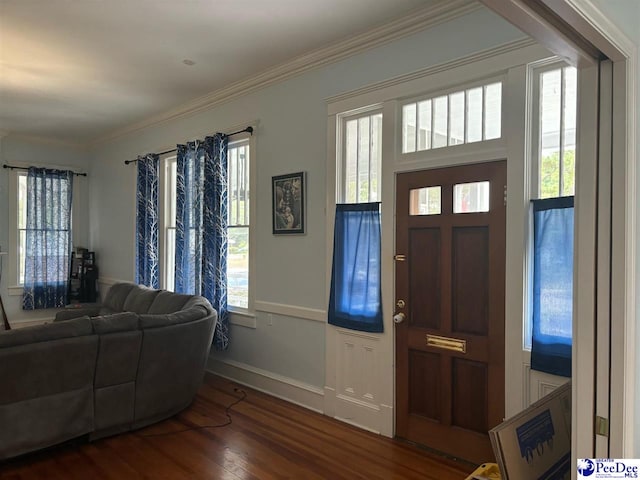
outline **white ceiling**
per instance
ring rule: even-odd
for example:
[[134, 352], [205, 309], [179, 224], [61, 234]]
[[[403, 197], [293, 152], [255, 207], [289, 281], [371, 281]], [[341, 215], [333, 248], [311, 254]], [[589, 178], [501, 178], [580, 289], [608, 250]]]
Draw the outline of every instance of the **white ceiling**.
[[[0, 131], [82, 144], [171, 109], [294, 58], [445, 0], [0, 0]], [[185, 58], [197, 62], [192, 66], [184, 65]]]

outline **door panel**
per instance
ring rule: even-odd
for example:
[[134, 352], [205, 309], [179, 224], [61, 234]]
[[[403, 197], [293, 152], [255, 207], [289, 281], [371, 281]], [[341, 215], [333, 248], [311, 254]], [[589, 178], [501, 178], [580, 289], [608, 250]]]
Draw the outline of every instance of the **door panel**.
[[453, 275], [452, 292], [452, 330], [457, 333], [466, 333], [478, 335], [486, 335], [488, 331], [488, 284], [486, 280], [488, 276], [488, 227], [453, 227], [452, 256], [452, 271]]
[[488, 380], [487, 364], [481, 362], [471, 361], [460, 358], [453, 358], [453, 393], [452, 397], [453, 403], [452, 408], [453, 412], [452, 425], [485, 434], [488, 430], [487, 412], [488, 394], [487, 388]]
[[440, 266], [441, 258], [439, 253], [441, 249], [440, 242], [440, 230], [435, 228], [426, 228], [424, 229], [415, 229], [410, 232], [410, 243], [409, 258], [413, 259], [410, 265], [410, 284], [411, 290], [408, 296], [409, 301], [412, 305], [410, 321], [413, 326], [436, 329], [440, 328], [440, 322], [441, 270]]
[[[440, 386], [442, 382], [440, 375], [441, 371], [440, 364], [440, 357], [432, 353], [413, 350], [410, 353], [410, 384], [412, 387], [410, 391], [410, 412], [437, 421], [441, 421], [441, 404], [440, 399], [441, 393]], [[427, 388], [422, 387], [426, 384]]]
[[[396, 333], [397, 435], [454, 456], [478, 463], [489, 461], [493, 456], [487, 431], [502, 421], [504, 413], [504, 305], [505, 227], [504, 187], [506, 180], [506, 162], [490, 163], [399, 174], [397, 178], [396, 225], [397, 255], [405, 255], [405, 261], [396, 261], [396, 299], [406, 301], [396, 309], [405, 314], [407, 320], [397, 325]], [[456, 184], [489, 181], [488, 212], [454, 213], [453, 193]], [[481, 197], [482, 189], [465, 188], [465, 198], [456, 203], [456, 211], [486, 210], [486, 197]], [[429, 187], [440, 187], [440, 212], [429, 203], [430, 199], [415, 193]]]

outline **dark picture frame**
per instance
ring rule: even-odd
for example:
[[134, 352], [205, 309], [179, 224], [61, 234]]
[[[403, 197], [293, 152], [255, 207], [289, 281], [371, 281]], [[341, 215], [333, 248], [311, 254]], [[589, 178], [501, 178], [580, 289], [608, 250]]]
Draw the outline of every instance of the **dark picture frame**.
[[272, 230], [274, 235], [289, 234], [305, 234], [305, 172], [297, 172], [289, 174], [276, 176], [272, 177]]

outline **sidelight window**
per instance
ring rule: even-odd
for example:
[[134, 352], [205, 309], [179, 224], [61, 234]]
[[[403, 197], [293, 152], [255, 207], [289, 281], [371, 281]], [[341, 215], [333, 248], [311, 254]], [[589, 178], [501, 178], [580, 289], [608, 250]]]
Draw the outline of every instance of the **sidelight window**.
[[532, 174], [531, 178], [532, 248], [530, 255], [531, 276], [530, 281], [530, 312], [525, 327], [525, 347], [531, 348], [531, 369], [564, 376], [571, 376], [571, 362], [573, 295], [574, 197], [575, 185], [577, 106], [577, 69], [562, 63], [555, 63], [531, 70], [532, 78]]
[[347, 117], [343, 119], [342, 134], [343, 142], [341, 154], [341, 160], [338, 165], [338, 203], [353, 203], [374, 202], [380, 200], [381, 163], [382, 151], [382, 113], [376, 110], [357, 115]]
[[340, 327], [369, 332], [383, 332], [381, 300], [381, 241], [380, 188], [382, 157], [382, 112], [370, 109], [355, 115], [343, 116], [339, 125], [341, 142], [337, 163], [337, 182], [336, 194], [337, 200], [334, 229], [334, 244], [328, 319], [328, 323]]

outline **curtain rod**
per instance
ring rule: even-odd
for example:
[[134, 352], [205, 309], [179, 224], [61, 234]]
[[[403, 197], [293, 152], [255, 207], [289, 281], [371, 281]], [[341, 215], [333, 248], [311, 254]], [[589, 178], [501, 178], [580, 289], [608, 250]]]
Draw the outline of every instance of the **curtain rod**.
[[[251, 125], [245, 128], [245, 129], [234, 132], [227, 134], [222, 134], [218, 132], [217, 134], [220, 134], [226, 137], [229, 137], [237, 134], [242, 133], [248, 132], [251, 136], [253, 133], [254, 129]], [[157, 153], [157, 155], [163, 155], [169, 153], [176, 152], [178, 148], [174, 148], [169, 150]], [[134, 163], [138, 161], [138, 159], [133, 159], [135, 160], [125, 160], [124, 163], [125, 165], [129, 165], [130, 163]]]
[[[30, 167], [26, 167], [14, 166], [6, 164], [5, 165], [4, 163], [3, 168], [8, 169], [15, 170], [13, 169], [22, 170], [29, 170]], [[72, 172], [73, 175], [78, 176], [87, 176], [87, 173], [84, 173]], [[40, 168], [42, 167], [37, 167]]]

